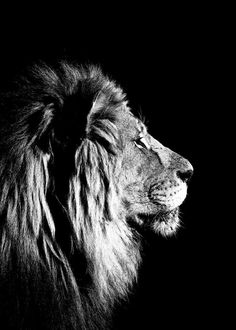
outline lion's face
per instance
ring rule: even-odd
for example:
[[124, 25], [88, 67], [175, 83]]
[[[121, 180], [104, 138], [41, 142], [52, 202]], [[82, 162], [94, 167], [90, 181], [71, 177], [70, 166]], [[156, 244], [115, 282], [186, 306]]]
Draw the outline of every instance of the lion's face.
[[121, 167], [122, 170], [117, 172], [116, 178], [122, 188], [123, 202], [128, 213], [128, 218], [133, 220], [138, 224], [142, 226], [149, 226], [155, 231], [165, 235], [170, 235], [174, 233], [179, 225], [179, 207], [185, 199], [187, 192], [187, 181], [191, 176], [193, 169], [190, 163], [185, 159], [169, 149], [165, 147], [151, 136], [143, 123], [128, 112], [120, 114], [119, 126], [123, 147], [120, 157]]

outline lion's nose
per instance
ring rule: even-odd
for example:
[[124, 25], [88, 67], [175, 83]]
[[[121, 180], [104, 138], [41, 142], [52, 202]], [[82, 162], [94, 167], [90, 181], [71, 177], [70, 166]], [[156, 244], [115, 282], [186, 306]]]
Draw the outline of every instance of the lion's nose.
[[181, 179], [182, 181], [188, 183], [191, 178], [193, 174], [193, 168], [191, 164], [189, 162], [188, 167], [189, 168], [177, 170], [176, 173], [177, 177]]
[[184, 171], [178, 170], [176, 174], [177, 174], [177, 178], [178, 176], [182, 181], [187, 182], [190, 180], [193, 174], [193, 170], [188, 170]]

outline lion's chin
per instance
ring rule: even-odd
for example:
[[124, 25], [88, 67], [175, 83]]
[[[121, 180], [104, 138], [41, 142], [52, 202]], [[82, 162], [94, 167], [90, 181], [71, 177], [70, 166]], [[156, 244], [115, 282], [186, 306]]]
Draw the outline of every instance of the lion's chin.
[[160, 213], [157, 216], [156, 215], [152, 224], [152, 227], [155, 232], [159, 233], [163, 236], [170, 236], [174, 234], [180, 226], [179, 213], [179, 207], [178, 207], [174, 209], [173, 210]]
[[134, 217], [130, 218], [130, 220], [134, 220], [135, 221], [130, 223], [137, 223], [135, 224], [139, 226], [135, 229], [140, 228], [145, 228], [153, 231], [162, 235], [163, 236], [170, 236], [174, 234], [180, 226], [179, 211], [179, 207], [177, 207], [170, 211], [166, 211], [162, 210], [157, 213], [152, 215], [150, 214], [139, 214]]

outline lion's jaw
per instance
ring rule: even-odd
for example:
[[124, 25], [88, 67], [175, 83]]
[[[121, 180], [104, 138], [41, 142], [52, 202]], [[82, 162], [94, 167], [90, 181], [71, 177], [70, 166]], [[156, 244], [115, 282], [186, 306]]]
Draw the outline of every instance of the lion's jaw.
[[150, 199], [161, 209], [158, 210], [153, 218], [152, 225], [153, 230], [158, 233], [162, 234], [164, 236], [168, 236], [174, 234], [180, 226], [179, 212], [179, 208], [185, 199], [187, 195], [187, 184], [181, 181], [177, 182], [170, 180], [165, 180], [167, 181], [162, 181], [150, 187]]
[[170, 180], [165, 180], [167, 181], [162, 181], [150, 187], [150, 199], [161, 209], [158, 210], [153, 218], [152, 225], [153, 230], [158, 233], [164, 236], [169, 236], [175, 233], [180, 226], [179, 212], [179, 208], [185, 199], [187, 195], [187, 184], [179, 180], [179, 182]]

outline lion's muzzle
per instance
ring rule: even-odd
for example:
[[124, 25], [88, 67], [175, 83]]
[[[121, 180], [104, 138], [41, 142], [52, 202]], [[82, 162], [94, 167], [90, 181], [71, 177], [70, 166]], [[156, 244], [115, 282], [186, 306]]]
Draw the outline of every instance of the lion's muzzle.
[[177, 207], [181, 205], [185, 199], [187, 194], [187, 184], [182, 181], [177, 183], [175, 180], [166, 179], [151, 186], [150, 190], [149, 191], [149, 197], [152, 203], [153, 203], [163, 206], [161, 207], [167, 210], [172, 210]]

